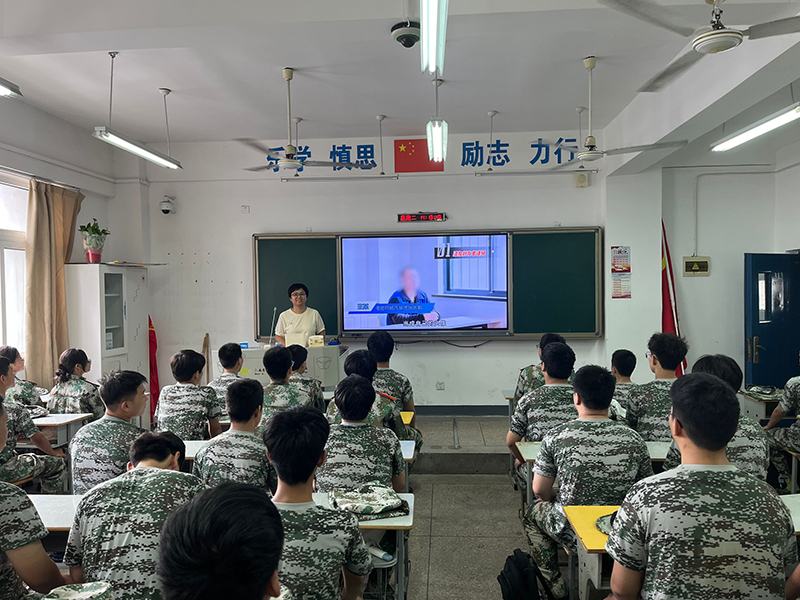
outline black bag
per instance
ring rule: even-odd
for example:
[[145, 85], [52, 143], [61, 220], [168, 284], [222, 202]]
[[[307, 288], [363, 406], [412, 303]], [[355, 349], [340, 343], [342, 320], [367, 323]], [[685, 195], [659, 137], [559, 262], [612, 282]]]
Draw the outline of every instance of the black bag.
[[503, 570], [497, 578], [501, 588], [503, 600], [540, 600], [539, 586], [540, 584], [548, 600], [555, 600], [553, 593], [537, 565], [531, 559], [530, 555], [517, 548], [514, 554], [508, 557]]

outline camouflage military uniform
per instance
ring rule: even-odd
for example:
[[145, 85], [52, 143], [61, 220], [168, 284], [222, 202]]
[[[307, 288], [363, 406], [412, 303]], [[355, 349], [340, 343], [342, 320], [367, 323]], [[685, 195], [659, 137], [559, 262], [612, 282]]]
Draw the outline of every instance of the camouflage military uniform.
[[198, 451], [194, 461], [193, 473], [209, 486], [214, 486], [227, 481], [249, 484], [259, 487], [271, 495], [271, 491], [277, 487], [277, 476], [266, 455], [266, 448], [261, 438], [250, 432], [234, 430], [228, 430], [212, 440]]
[[629, 426], [639, 432], [645, 441], [653, 441], [668, 442], [672, 440], [669, 424], [669, 418], [671, 411], [671, 398], [669, 392], [675, 379], [661, 379], [637, 386], [629, 393], [626, 421]]
[[227, 415], [227, 411], [226, 400], [228, 387], [235, 381], [242, 379], [238, 374], [224, 372], [220, 376], [209, 383], [207, 387], [209, 387], [213, 389], [216, 395], [217, 403], [222, 415]]
[[15, 402], [6, 402], [5, 406], [8, 414], [8, 436], [6, 445], [0, 454], [0, 481], [12, 483], [30, 477], [41, 479], [41, 491], [46, 494], [62, 494], [66, 491], [67, 483], [67, 469], [66, 459], [53, 456], [30, 453], [16, 453], [16, 447], [19, 436], [29, 438], [39, 432], [38, 428], [32, 421], [25, 407]]
[[[529, 365], [521, 370], [513, 397], [515, 406], [524, 395], [541, 387], [546, 384], [545, 377], [540, 364]], [[575, 373], [573, 369], [568, 379], [568, 384], [572, 384]]]
[[[376, 391], [396, 400], [399, 411], [405, 411], [413, 400], [413, 390], [409, 379], [405, 376], [391, 368], [379, 368], [374, 376], [373, 385]], [[410, 425], [405, 425], [399, 417], [395, 431], [400, 440], [410, 440], [415, 442], [414, 459], [408, 463], [410, 473], [424, 443], [422, 435], [418, 430]]]
[[558, 568], [558, 546], [565, 546], [572, 552], [577, 552], [577, 540], [563, 510], [566, 505], [619, 505], [634, 483], [654, 473], [646, 444], [638, 434], [622, 424], [606, 419], [577, 419], [550, 430], [544, 438], [534, 466], [535, 475], [559, 480], [560, 486], [555, 500], [538, 502], [529, 506], [523, 521], [530, 546], [532, 556], [550, 583], [556, 597], [566, 596], [567, 589]]
[[0, 481], [0, 600], [21, 600], [29, 597], [24, 584], [15, 571], [6, 553], [11, 550], [15, 550], [42, 539], [48, 534], [35, 508], [25, 492], [16, 486]]
[[48, 402], [47, 407], [50, 412], [56, 414], [66, 414], [93, 413], [93, 420], [102, 417], [105, 413], [105, 407], [100, 397], [97, 386], [79, 376], [74, 375], [66, 382], [59, 382], [52, 388]]
[[161, 390], [158, 404], [155, 413], [156, 429], [160, 431], [171, 431], [185, 441], [190, 440], [205, 440], [209, 439], [208, 421], [220, 417], [222, 413], [219, 408], [216, 394], [211, 387], [179, 383], [174, 385], [167, 386]]
[[311, 397], [313, 405], [323, 411], [325, 411], [325, 403], [322, 385], [320, 381], [307, 375], [298, 373], [292, 373], [289, 379], [290, 383], [295, 383], [301, 388], [307, 391]]
[[294, 382], [287, 382], [285, 383], [271, 383], [264, 387], [264, 407], [262, 419], [256, 430], [256, 435], [261, 435], [270, 417], [277, 411], [294, 406], [313, 406], [313, 401], [309, 392]]
[[276, 503], [283, 523], [285, 539], [278, 580], [293, 593], [295, 598], [307, 600], [339, 600], [341, 596], [339, 580], [342, 567], [356, 575], [366, 576], [372, 571], [372, 558], [359, 530], [358, 520], [356, 516], [343, 511], [319, 507], [314, 502], [302, 503]]
[[[762, 480], [766, 481], [769, 464], [769, 446], [766, 433], [760, 425], [743, 414], [740, 414], [737, 431], [726, 447], [726, 454], [729, 461], [740, 470], [750, 474]], [[674, 440], [663, 464], [664, 470], [670, 470], [681, 464], [681, 453]]]
[[546, 385], [524, 395], [518, 403], [511, 421], [510, 430], [525, 441], [541, 441], [548, 431], [557, 426], [577, 418], [577, 411], [574, 405], [573, 396], [574, 392], [572, 386], [568, 384], [553, 384]]
[[317, 483], [319, 491], [326, 492], [334, 488], [355, 488], [375, 481], [386, 487], [392, 487], [392, 478], [404, 473], [404, 462], [400, 443], [396, 435], [386, 428], [372, 427], [364, 423], [343, 423], [332, 426], [326, 447], [327, 459], [325, 464], [317, 470]]
[[81, 428], [69, 444], [73, 490], [73, 494], [84, 494], [97, 485], [125, 473], [129, 459], [129, 450], [132, 442], [146, 430], [115, 416], [105, 415], [104, 417]]
[[[800, 452], [800, 418], [789, 427], [776, 427], [766, 431], [770, 452], [770, 461], [776, 468], [780, 476], [788, 483], [792, 477], [787, 452]], [[779, 407], [787, 414], [795, 413], [800, 415], [800, 377], [795, 377], [786, 382], [783, 394]]]
[[14, 401], [20, 404], [40, 407], [44, 405], [40, 395], [38, 392], [35, 384], [31, 382], [15, 378], [15, 385], [7, 390], [5, 397], [7, 401]]
[[606, 546], [609, 555], [626, 568], [645, 573], [641, 599], [713, 599], [785, 598], [785, 568], [793, 568], [797, 560], [795, 529], [788, 509], [768, 485], [731, 466], [681, 465], [677, 469], [665, 472], [635, 484], [619, 510]]
[[69, 584], [55, 588], [49, 593], [43, 596], [43, 600], [114, 600], [113, 591], [111, 585], [106, 582], [92, 582], [94, 583], [74, 584]]
[[107, 581], [113, 585], [115, 600], [151, 600], [160, 598], [155, 571], [159, 536], [163, 524], [170, 512], [190, 500], [205, 487], [199, 479], [190, 474], [148, 467], [139, 467], [95, 487], [80, 500], [68, 539], [64, 560], [67, 566], [82, 566], [86, 582]]

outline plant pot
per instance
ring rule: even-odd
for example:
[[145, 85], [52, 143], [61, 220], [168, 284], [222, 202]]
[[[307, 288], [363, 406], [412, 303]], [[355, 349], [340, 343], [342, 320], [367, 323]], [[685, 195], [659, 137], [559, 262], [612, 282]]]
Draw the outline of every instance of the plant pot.
[[88, 263], [100, 263], [106, 236], [104, 235], [91, 234], [83, 233], [83, 243]]

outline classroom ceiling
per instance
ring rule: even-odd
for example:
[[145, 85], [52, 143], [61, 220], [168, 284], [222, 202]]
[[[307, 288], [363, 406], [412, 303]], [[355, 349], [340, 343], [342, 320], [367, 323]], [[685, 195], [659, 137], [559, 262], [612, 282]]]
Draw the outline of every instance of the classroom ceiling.
[[[390, 38], [389, 27], [403, 19], [403, 0], [310, 0], [285, 3], [250, 0], [115, 0], [25, 0], [1, 0], [0, 76], [19, 84], [28, 103], [87, 129], [106, 124], [108, 111], [109, 50], [117, 50], [113, 127], [149, 143], [165, 139], [163, 107], [158, 87], [168, 87], [172, 141], [223, 141], [238, 137], [281, 139], [286, 136], [284, 65], [296, 68], [292, 91], [294, 115], [302, 117], [300, 139], [377, 136], [376, 114], [387, 114], [383, 132], [388, 136], [424, 135], [424, 127], [433, 110], [433, 85], [419, 70], [419, 45], [408, 51]], [[577, 129], [576, 106], [587, 104], [587, 78], [581, 59], [590, 53], [599, 56], [595, 79], [595, 126], [603, 128], [635, 97], [635, 90], [682, 51], [688, 40], [599, 6], [595, 0], [458, 0], [451, 3], [440, 111], [454, 134], [488, 131], [487, 110], [496, 109], [495, 131], [552, 131]], [[726, 25], [740, 26], [798, 14], [800, 2], [731, 0], [724, 5]], [[709, 9], [703, 0], [659, 0], [700, 26], [708, 21]], [[411, 0], [412, 19], [418, 3]]]

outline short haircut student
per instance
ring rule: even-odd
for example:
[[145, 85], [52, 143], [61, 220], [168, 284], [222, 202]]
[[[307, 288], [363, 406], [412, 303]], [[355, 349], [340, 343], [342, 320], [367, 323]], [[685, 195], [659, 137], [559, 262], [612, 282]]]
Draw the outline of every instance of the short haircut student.
[[11, 361], [4, 357], [0, 357], [0, 376], [14, 376], [11, 372]]
[[576, 373], [573, 380], [573, 387], [584, 405], [591, 410], [603, 410], [608, 409], [613, 398], [616, 382], [611, 372], [602, 366], [594, 365], [587, 365], [580, 368]]
[[281, 347], [275, 347], [266, 350], [262, 360], [263, 365], [267, 373], [271, 379], [279, 381], [285, 379], [293, 364], [292, 354], [287, 348]]
[[294, 485], [306, 482], [311, 478], [324, 451], [330, 430], [330, 425], [322, 412], [315, 407], [301, 406], [278, 411], [269, 419], [263, 434], [263, 439], [269, 454], [270, 462], [275, 469], [280, 480], [290, 485]]
[[542, 361], [549, 376], [555, 379], [568, 379], [571, 374], [575, 361], [575, 356], [574, 352], [567, 344], [560, 342], [550, 342], [544, 349], [542, 353]]
[[377, 371], [377, 361], [368, 350], [357, 350], [349, 354], [346, 359], [344, 365], [344, 370], [346, 375], [356, 374], [372, 381]]
[[541, 336], [538, 346], [541, 351], [549, 344], [554, 342], [558, 342], [563, 344], [566, 343], [564, 338], [560, 334], [554, 333], [546, 333]]
[[685, 339], [669, 333], [656, 333], [648, 340], [648, 349], [657, 359], [660, 365], [667, 371], [673, 371], [677, 369], [683, 361], [688, 351], [688, 345]]
[[306, 348], [297, 344], [295, 344], [288, 347], [288, 349], [291, 353], [293, 362], [292, 366], [292, 370], [296, 371], [300, 369], [307, 360], [308, 352]]
[[129, 460], [136, 467], [142, 460], [155, 460], [161, 462], [166, 460], [172, 455], [180, 452], [179, 459], [179, 464], [182, 467], [186, 452], [185, 443], [175, 434], [168, 431], [162, 432], [145, 432], [135, 439], [130, 448], [129, 453]]
[[243, 355], [241, 346], [236, 343], [226, 343], [218, 349], [218, 360], [224, 369], [229, 369], [234, 368]]
[[235, 381], [227, 388], [226, 395], [226, 405], [228, 414], [232, 422], [243, 423], [249, 421], [264, 403], [264, 391], [261, 383], [253, 379], [244, 378]]
[[678, 378], [669, 390], [672, 401], [672, 417], [678, 420], [691, 441], [699, 447], [711, 451], [721, 450], [727, 445], [737, 430], [740, 409], [736, 394], [730, 386], [718, 377], [705, 373], [692, 373]]
[[115, 370], [103, 376], [100, 381], [99, 393], [102, 400], [106, 407], [110, 409], [118, 408], [123, 401], [131, 401], [136, 395], [141, 385], [147, 381], [146, 377], [142, 374], [138, 372], [129, 370]]
[[370, 380], [358, 374], [350, 374], [338, 384], [334, 392], [334, 401], [343, 419], [349, 421], [360, 421], [365, 419], [369, 413], [375, 400], [375, 391]]
[[270, 581], [278, 568], [284, 541], [284, 531], [279, 513], [265, 491], [253, 486], [230, 481], [200, 492], [190, 501], [173, 511], [166, 520], [161, 532], [156, 573], [163, 600], [217, 600], [221, 598], [234, 598], [238, 600], [263, 600], [266, 596]]
[[297, 291], [303, 291], [308, 298], [310, 295], [308, 287], [302, 283], [293, 283], [288, 287], [287, 294], [290, 299], [292, 294]]
[[737, 393], [741, 387], [743, 382], [743, 373], [737, 362], [732, 358], [725, 355], [717, 354], [715, 355], [705, 355], [696, 361], [692, 367], [692, 373], [706, 373], [717, 376], [724, 381]]
[[184, 349], [173, 355], [170, 360], [170, 366], [174, 379], [179, 382], [190, 382], [196, 373], [202, 371], [206, 364], [206, 360], [203, 355], [191, 349]]
[[625, 349], [617, 349], [612, 355], [611, 363], [612, 367], [616, 368], [617, 372], [624, 377], [630, 377], [634, 371], [637, 363], [636, 355], [632, 351]]
[[393, 354], [395, 347], [395, 343], [391, 334], [385, 331], [376, 331], [369, 336], [367, 343], [367, 349], [373, 356], [378, 363], [388, 362]]

